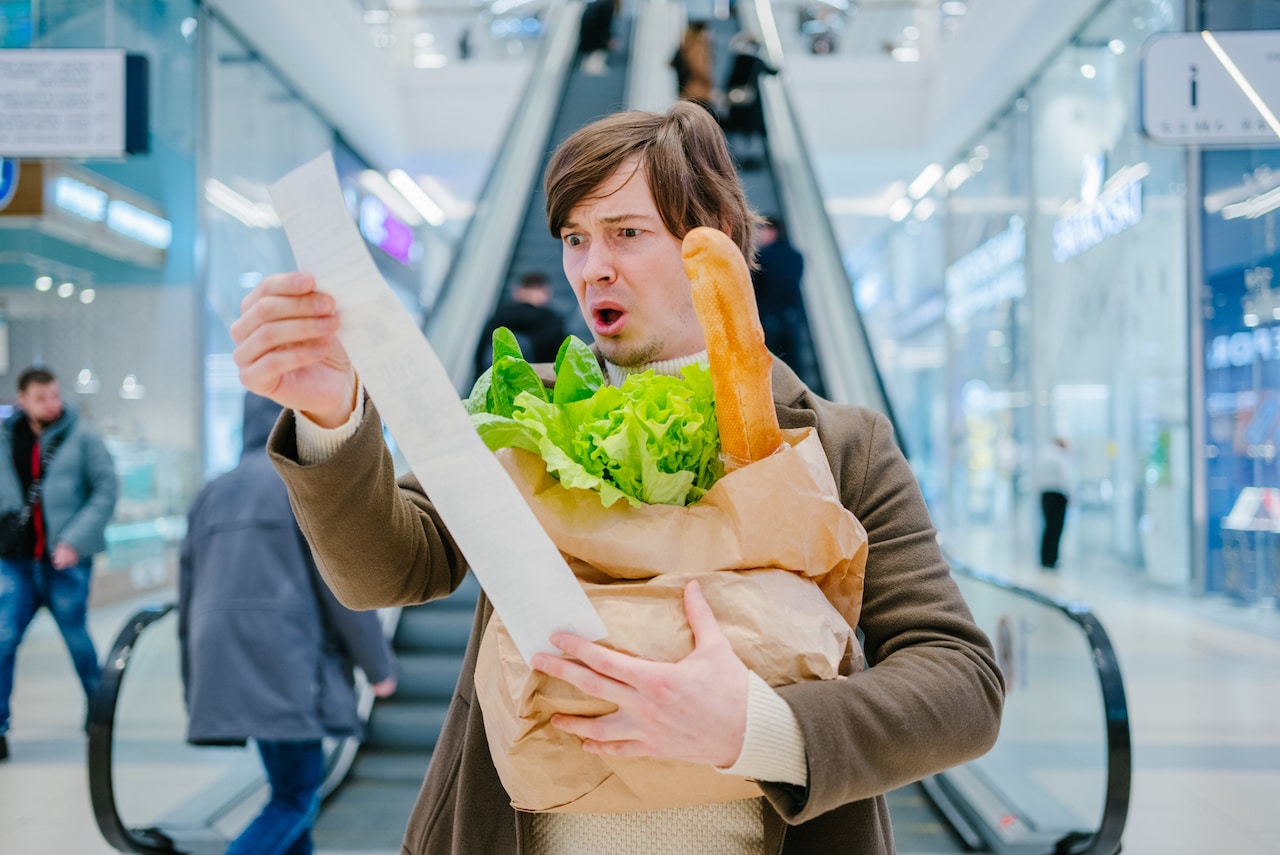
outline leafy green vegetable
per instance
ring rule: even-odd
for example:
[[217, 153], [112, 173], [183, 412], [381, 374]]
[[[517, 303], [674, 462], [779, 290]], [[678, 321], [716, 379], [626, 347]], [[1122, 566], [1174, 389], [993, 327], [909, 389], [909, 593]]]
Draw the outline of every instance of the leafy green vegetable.
[[489, 448], [519, 447], [542, 456], [549, 472], [566, 487], [595, 490], [607, 508], [622, 498], [637, 506], [643, 503], [685, 505], [698, 501], [722, 474], [710, 370], [701, 364], [685, 367], [682, 378], [645, 373], [628, 377], [621, 387], [608, 386], [594, 354], [584, 342], [571, 335], [561, 347], [555, 364], [556, 382], [551, 397], [523, 357], [512, 333], [502, 328], [494, 334], [494, 366], [478, 380], [466, 404], [474, 424]]

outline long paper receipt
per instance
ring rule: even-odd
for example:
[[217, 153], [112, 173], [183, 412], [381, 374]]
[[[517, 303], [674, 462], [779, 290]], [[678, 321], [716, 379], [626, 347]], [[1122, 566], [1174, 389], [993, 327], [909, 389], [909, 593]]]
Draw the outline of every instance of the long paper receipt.
[[300, 270], [314, 274], [318, 289], [334, 296], [340, 321], [339, 339], [410, 465], [510, 633], [527, 664], [535, 652], [560, 653], [548, 640], [553, 631], [566, 631], [597, 641], [608, 633], [573, 574], [496, 458], [478, 437], [441, 361], [381, 276], [351, 218], [339, 185], [331, 154], [327, 152], [271, 185], [270, 194]]

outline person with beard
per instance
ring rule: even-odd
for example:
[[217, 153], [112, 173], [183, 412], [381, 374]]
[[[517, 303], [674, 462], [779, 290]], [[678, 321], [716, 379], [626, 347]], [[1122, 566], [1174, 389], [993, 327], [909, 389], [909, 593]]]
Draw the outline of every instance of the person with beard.
[[93, 555], [105, 549], [105, 528], [114, 510], [118, 487], [113, 461], [102, 439], [84, 425], [75, 410], [63, 402], [55, 375], [43, 367], [25, 369], [18, 378], [18, 407], [0, 429], [0, 460], [10, 464], [0, 466], [0, 514], [25, 513], [25, 524], [0, 559], [0, 760], [8, 757], [7, 737], [17, 649], [29, 624], [42, 605], [51, 612], [67, 646], [87, 700], [99, 682], [100, 664], [86, 624]]
[[552, 296], [552, 285], [548, 277], [540, 272], [529, 272], [522, 275], [512, 289], [510, 299], [503, 301], [486, 323], [477, 348], [475, 366], [477, 376], [490, 366], [492, 359], [492, 334], [500, 327], [506, 327], [514, 333], [526, 359], [532, 363], [553, 362], [566, 335], [564, 319], [549, 306]]

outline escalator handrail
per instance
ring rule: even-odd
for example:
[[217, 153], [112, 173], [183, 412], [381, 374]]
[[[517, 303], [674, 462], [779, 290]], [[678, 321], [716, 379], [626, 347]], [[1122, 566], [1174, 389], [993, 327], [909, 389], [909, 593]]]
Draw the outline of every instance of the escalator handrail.
[[769, 0], [745, 0], [738, 6], [744, 30], [760, 38], [763, 58], [781, 73], [762, 76], [757, 86], [769, 129], [765, 142], [791, 239], [804, 253], [807, 268], [801, 284], [826, 396], [836, 402], [861, 404], [888, 416], [902, 452], [908, 457], [905, 438], [896, 419], [863, 322], [853, 298], [853, 292], [830, 218], [827, 214], [803, 134], [781, 78], [785, 76], [781, 45]]
[[122, 852], [147, 853], [176, 853], [173, 842], [162, 834], [128, 828], [119, 815], [115, 798], [113, 766], [114, 721], [121, 683], [138, 639], [149, 626], [168, 615], [175, 607], [174, 602], [145, 606], [134, 614], [119, 633], [103, 666], [99, 684], [90, 700], [88, 726], [87, 769], [91, 804], [100, 833], [111, 846]]
[[498, 302], [528, 202], [535, 186], [554, 119], [562, 100], [568, 74], [576, 55], [579, 24], [584, 6], [583, 0], [551, 0], [546, 15], [548, 32], [541, 43], [533, 69], [469, 221], [458, 244], [460, 248], [445, 277], [437, 303], [426, 323], [426, 335], [455, 385], [460, 390], [473, 379], [475, 349], [490, 309]]
[[[90, 701], [88, 724], [87, 766], [91, 803], [97, 825], [104, 839], [117, 850], [152, 855], [172, 855], [179, 852], [172, 839], [157, 828], [136, 829], [127, 827], [119, 814], [115, 796], [113, 760], [115, 714], [124, 677], [139, 639], [149, 627], [175, 610], [176, 602], [146, 605], [131, 616], [117, 635], [102, 670], [100, 682]], [[324, 776], [318, 795], [322, 799], [337, 788], [350, 770], [360, 745], [359, 737], [349, 736], [341, 739], [326, 752]], [[357, 697], [357, 714], [362, 730], [368, 723], [374, 700], [372, 687], [365, 681]], [[383, 626], [389, 637], [393, 635], [399, 615], [398, 609]]]
[[1084, 602], [1064, 601], [1015, 584], [1006, 579], [976, 569], [948, 556], [953, 572], [1055, 610], [1079, 626], [1084, 634], [1099, 681], [1106, 725], [1107, 749], [1106, 791], [1102, 816], [1097, 830], [1085, 835], [1069, 835], [1058, 842], [1053, 855], [1114, 855], [1119, 851], [1130, 803], [1132, 767], [1132, 747], [1127, 700], [1116, 651], [1100, 620]]

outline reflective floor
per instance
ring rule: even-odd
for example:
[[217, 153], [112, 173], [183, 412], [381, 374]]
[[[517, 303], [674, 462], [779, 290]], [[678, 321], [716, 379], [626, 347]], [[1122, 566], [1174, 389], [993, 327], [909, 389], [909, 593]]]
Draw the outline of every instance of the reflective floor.
[[[1280, 658], [1280, 610], [1246, 609], [1149, 589], [1128, 571], [1103, 559], [1066, 556], [1057, 572], [1036, 568], [1029, 545], [1012, 556], [974, 536], [962, 543], [952, 538], [947, 546], [957, 557], [1053, 596], [1087, 601], [1106, 626], [1119, 655], [1128, 694], [1134, 746], [1134, 785], [1123, 850], [1129, 855], [1212, 854], [1270, 855], [1280, 837], [1280, 813], [1274, 806], [1280, 788]], [[83, 702], [67, 655], [51, 619], [42, 613], [33, 624], [20, 654], [9, 741], [11, 760], [0, 764], [0, 851], [10, 855], [104, 855], [113, 851], [100, 839], [91, 815], [84, 770]], [[106, 647], [136, 603], [97, 608], [91, 616], [91, 630], [100, 650]], [[1070, 795], [1071, 781], [1053, 781], [1054, 790]], [[132, 793], [130, 799], [149, 798], [145, 793]]]

